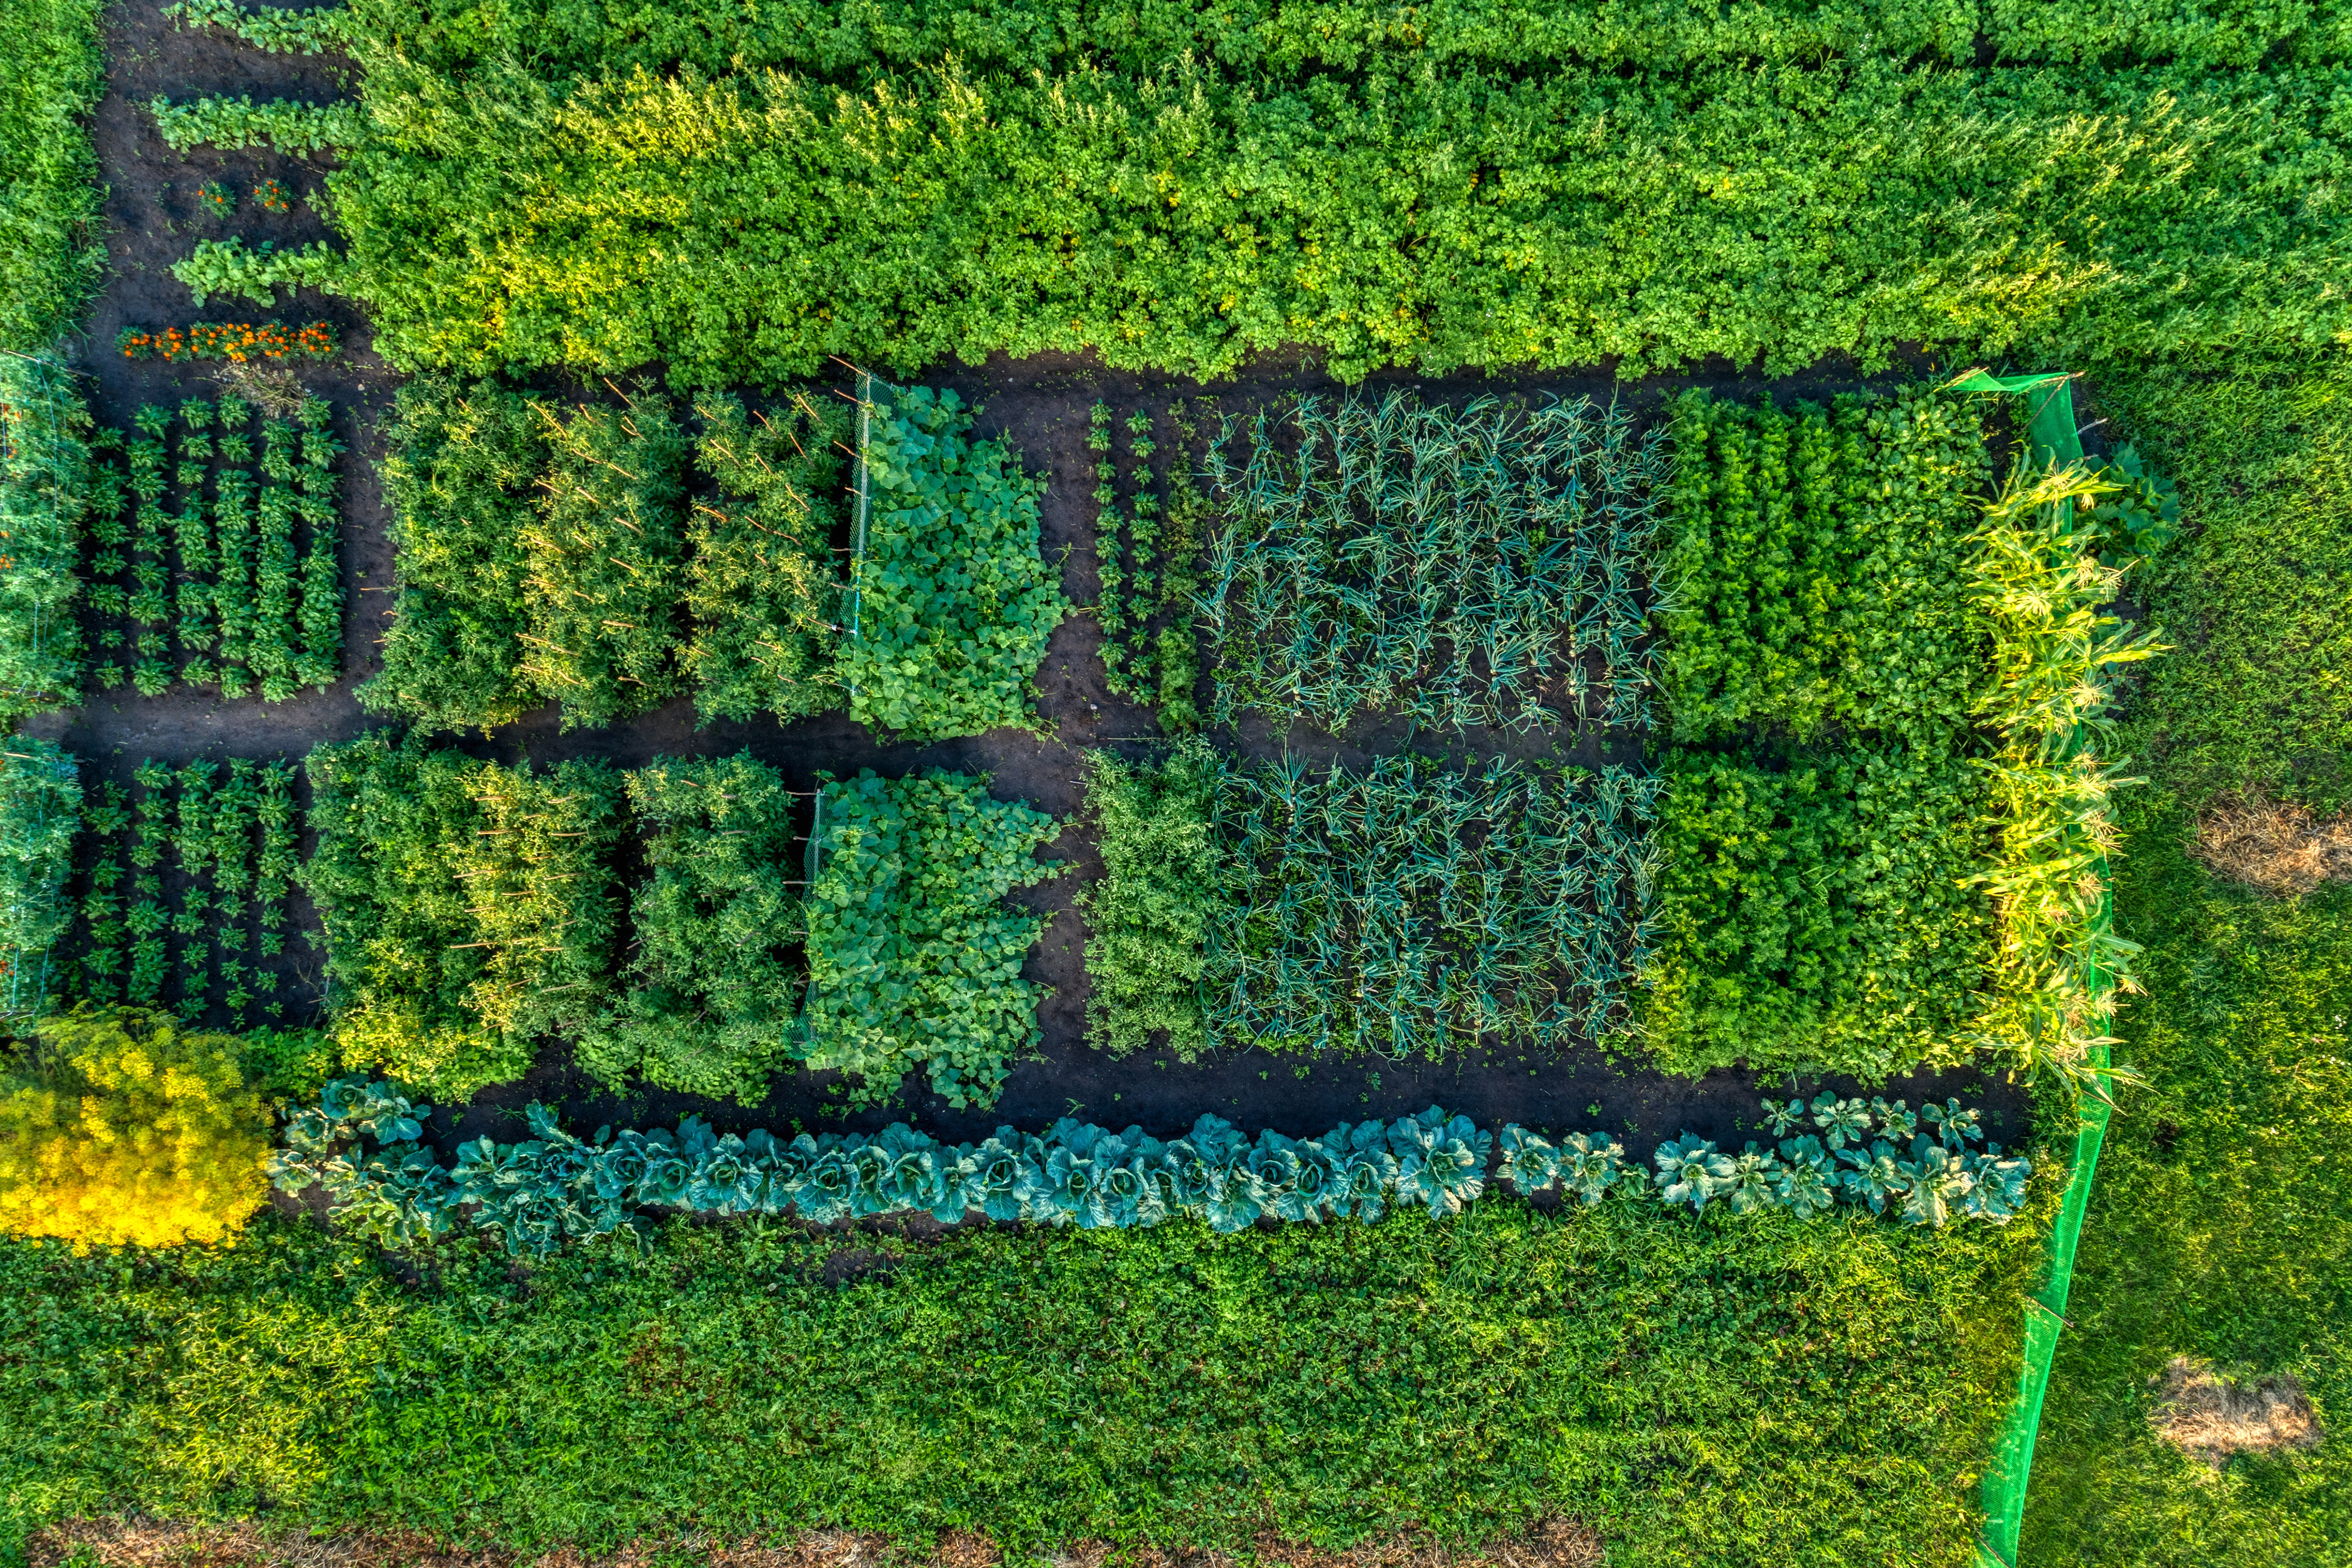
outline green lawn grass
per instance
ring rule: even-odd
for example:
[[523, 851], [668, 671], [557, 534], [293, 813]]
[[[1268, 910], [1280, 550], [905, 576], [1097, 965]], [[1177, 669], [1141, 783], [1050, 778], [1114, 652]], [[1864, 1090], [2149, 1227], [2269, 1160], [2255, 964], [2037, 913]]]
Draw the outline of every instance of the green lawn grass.
[[[2139, 967], [2147, 993], [2123, 1009], [2119, 1056], [2147, 1081], [2123, 1098], [2098, 1174], [2035, 1461], [2021, 1562], [2039, 1565], [2336, 1565], [2352, 1563], [2352, 1461], [2345, 1448], [2352, 1391], [2352, 889], [2274, 901], [2213, 879], [2184, 852], [2200, 806], [2230, 788], [2261, 787], [2326, 808], [2344, 801], [2346, 745], [2352, 742], [2352, 380], [2340, 359], [2283, 373], [2152, 377], [2116, 383], [2110, 402], [2181, 486], [2192, 532], [2158, 579], [2150, 607], [2182, 647], [2155, 666], [2126, 742], [2148, 759], [2157, 784], [2132, 804], [2116, 894], [2119, 925], [2147, 949]], [[2176, 1354], [2202, 1357], [2229, 1375], [2294, 1375], [2336, 1432], [2312, 1453], [2237, 1459], [2219, 1477], [2160, 1442], [2150, 1425], [2154, 1379]]]
[[642, 1257], [625, 1241], [578, 1249], [525, 1274], [486, 1249], [448, 1245], [414, 1283], [373, 1249], [268, 1215], [235, 1248], [76, 1257], [59, 1246], [0, 1241], [0, 1539], [57, 1518], [137, 1508], [170, 1517], [266, 1517], [285, 1525], [409, 1527], [523, 1548], [698, 1529], [738, 1533], [833, 1522], [913, 1540], [963, 1526], [1034, 1552], [1078, 1538], [1242, 1546], [1263, 1531], [1329, 1546], [1412, 1529], [1470, 1542], [1565, 1512], [1602, 1529], [1613, 1564], [1960, 1563], [1974, 1537], [1977, 1472], [2018, 1369], [2017, 1296], [2037, 1262], [2059, 1183], [2055, 1166], [2038, 1174], [2028, 1219], [1920, 1232], [1884, 1220], [1689, 1214], [1616, 1204], [1550, 1216], [1503, 1197], [1440, 1225], [1420, 1216], [1217, 1237], [1189, 1222], [1123, 1233], [970, 1227], [931, 1239], [808, 1233], [771, 1224], [674, 1225]]

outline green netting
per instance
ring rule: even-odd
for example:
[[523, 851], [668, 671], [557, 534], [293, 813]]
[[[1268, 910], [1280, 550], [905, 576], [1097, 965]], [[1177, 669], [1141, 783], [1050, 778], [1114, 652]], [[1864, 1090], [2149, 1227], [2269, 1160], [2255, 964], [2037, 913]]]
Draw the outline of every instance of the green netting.
[[70, 926], [74, 908], [64, 896], [82, 801], [78, 761], [52, 742], [12, 735], [0, 748], [0, 964], [5, 967], [5, 986], [0, 986], [0, 1018], [19, 1024], [37, 1018], [51, 1004], [49, 951]]
[[[1979, 1568], [2014, 1568], [2040, 1416], [2064, 1312], [2078, 1240], [2110, 1112], [2107, 1048], [2100, 1046], [2091, 1052], [2102, 1093], [2082, 1098], [2070, 1177], [2051, 1240], [2049, 1267], [2042, 1284], [2027, 1297], [2020, 1388], [1997, 1436], [1981, 1487], [1984, 1522], [1978, 1559]], [[2031, 462], [2055, 465], [2080, 463], [2084, 456], [2068, 374], [2005, 377], [1975, 372], [1953, 383], [1958, 390], [2011, 394], [2025, 398]], [[2112, 900], [2104, 896], [2094, 924], [2103, 934], [2112, 922]], [[2089, 978], [2095, 993], [2105, 981], [2094, 956]], [[2095, 869], [2104, 881], [2108, 870], [2103, 858]]]

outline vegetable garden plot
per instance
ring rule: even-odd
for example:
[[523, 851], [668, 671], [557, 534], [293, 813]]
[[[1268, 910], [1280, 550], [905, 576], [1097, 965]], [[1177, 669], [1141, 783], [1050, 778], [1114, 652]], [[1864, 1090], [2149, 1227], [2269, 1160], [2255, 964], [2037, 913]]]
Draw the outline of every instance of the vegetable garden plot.
[[[1617, 767], [1590, 771], [1495, 764], [1468, 774], [1408, 756], [1318, 775], [1288, 761], [1237, 768], [1196, 747], [1150, 773], [1097, 753], [1089, 787], [1106, 824], [1103, 855], [1111, 873], [1096, 894], [1088, 961], [1099, 985], [1089, 1030], [1113, 1049], [1132, 1050], [1160, 1028], [1179, 1055], [1207, 1047], [1436, 1056], [1491, 1036], [1547, 1050], [1608, 1032], [1645, 956], [1658, 782]], [[1182, 854], [1151, 854], [1152, 839], [1181, 844]]]
[[1358, 707], [1405, 714], [1429, 727], [1536, 729], [1586, 723], [1636, 727], [1648, 722], [1647, 579], [1665, 452], [1657, 434], [1637, 434], [1631, 413], [1582, 401], [1521, 409], [1485, 397], [1458, 412], [1397, 392], [1381, 399], [1303, 400], [1279, 413], [1228, 421], [1203, 467], [1217, 520], [1202, 573], [1201, 623], [1213, 657], [1214, 722], [1230, 727], [1244, 710], [1312, 720], [1336, 734]]

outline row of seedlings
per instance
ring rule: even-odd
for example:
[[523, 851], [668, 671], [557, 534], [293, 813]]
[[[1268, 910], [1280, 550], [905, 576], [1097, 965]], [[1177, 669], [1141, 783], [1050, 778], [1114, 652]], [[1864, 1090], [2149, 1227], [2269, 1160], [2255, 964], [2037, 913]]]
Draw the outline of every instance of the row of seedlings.
[[112, 780], [100, 782], [85, 811], [85, 832], [93, 848], [79, 910], [79, 995], [88, 1000], [168, 1008], [192, 1022], [224, 1012], [229, 1028], [244, 1030], [258, 1016], [275, 1024], [284, 1017], [278, 959], [285, 951], [288, 894], [299, 861], [292, 766], [232, 758], [225, 765], [198, 759], [177, 770], [146, 760], [132, 772], [134, 790]]
[[96, 440], [86, 600], [100, 622], [90, 681], [100, 691], [130, 685], [143, 695], [161, 696], [175, 684], [216, 688], [232, 700], [257, 690], [266, 701], [286, 701], [306, 685], [324, 689], [340, 678], [342, 663], [342, 591], [339, 553], [337, 457], [344, 448], [330, 429], [331, 409], [321, 399], [305, 398], [293, 418], [268, 417], [254, 431], [255, 405], [233, 396], [141, 408], [129, 433], [102, 432]]

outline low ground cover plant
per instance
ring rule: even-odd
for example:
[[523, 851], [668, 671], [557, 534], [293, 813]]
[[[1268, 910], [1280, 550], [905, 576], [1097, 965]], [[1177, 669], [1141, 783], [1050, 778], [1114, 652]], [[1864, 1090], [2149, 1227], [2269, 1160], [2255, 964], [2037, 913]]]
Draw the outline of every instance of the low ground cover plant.
[[1059, 821], [1024, 803], [993, 800], [981, 778], [932, 769], [919, 776], [887, 781], [865, 769], [855, 779], [827, 782], [819, 795], [807, 906], [806, 1066], [848, 1072], [854, 1100], [877, 1102], [896, 1092], [905, 1074], [921, 1068], [931, 1089], [958, 1107], [992, 1105], [1015, 1059], [1035, 1049], [1042, 1036], [1034, 1017], [1040, 988], [1020, 977], [1025, 956], [1044, 930], [1045, 918], [1008, 910], [1004, 895], [1059, 874], [1061, 862], [1035, 861], [1033, 852], [1061, 831]]
[[1983, 397], [1920, 386], [1889, 399], [1841, 398], [1833, 406], [1728, 403], [1697, 392], [1682, 396], [1673, 411], [1673, 476], [1664, 539], [1653, 571], [1664, 591], [1659, 680], [1671, 735], [1681, 742], [1719, 741], [1753, 728], [1808, 743], [1830, 734], [1901, 741], [1920, 749], [1946, 749], [1963, 739], [1985, 679], [1986, 633], [1969, 612], [1967, 549], [1990, 476], [1981, 420], [1990, 408]]
[[362, 133], [359, 104], [346, 101], [323, 106], [283, 98], [257, 105], [248, 94], [234, 99], [208, 96], [176, 104], [159, 95], [147, 105], [163, 141], [176, 152], [206, 144], [231, 151], [264, 146], [297, 157], [350, 146]]
[[326, 288], [334, 285], [343, 271], [343, 259], [322, 241], [280, 251], [272, 240], [249, 244], [239, 236], [222, 240], [199, 240], [190, 256], [172, 266], [173, 276], [189, 287], [195, 305], [203, 308], [214, 296], [234, 295], [265, 309], [278, 308], [277, 288]]
[[270, 1166], [276, 1186], [297, 1196], [322, 1186], [337, 1221], [392, 1247], [410, 1247], [467, 1227], [495, 1231], [509, 1254], [545, 1257], [564, 1243], [645, 1228], [638, 1210], [662, 1207], [716, 1216], [792, 1215], [814, 1224], [913, 1213], [954, 1225], [969, 1216], [1095, 1229], [1150, 1227], [1190, 1217], [1226, 1234], [1258, 1221], [1377, 1223], [1392, 1209], [1422, 1208], [1434, 1220], [1460, 1215], [1498, 1179], [1522, 1197], [1549, 1192], [1588, 1206], [1655, 1201], [1703, 1214], [1712, 1202], [1743, 1215], [1782, 1208], [1808, 1219], [1844, 1205], [1935, 1228], [1962, 1216], [2006, 1225], [2024, 1201], [2032, 1163], [1985, 1142], [1976, 1113], [1953, 1099], [1912, 1113], [1904, 1102], [1843, 1100], [1832, 1094], [1764, 1108], [1780, 1129], [1817, 1128], [1733, 1155], [1689, 1134], [1659, 1146], [1648, 1171], [1607, 1134], [1571, 1133], [1555, 1141], [1513, 1123], [1493, 1133], [1436, 1107], [1391, 1122], [1344, 1123], [1321, 1137], [1290, 1138], [1267, 1129], [1253, 1138], [1211, 1114], [1171, 1141], [1063, 1118], [1040, 1135], [1001, 1127], [986, 1141], [950, 1145], [898, 1123], [877, 1135], [719, 1134], [698, 1116], [677, 1128], [577, 1138], [538, 1103], [525, 1113], [530, 1137], [522, 1143], [469, 1142], [447, 1168], [418, 1142], [424, 1113], [391, 1083], [352, 1078], [327, 1084], [318, 1105], [296, 1112]]
[[1570, 724], [1645, 725], [1648, 715], [1647, 581], [1665, 449], [1656, 436], [1637, 434], [1630, 413], [1581, 401], [1521, 408], [1483, 397], [1460, 411], [1394, 392], [1379, 400], [1302, 398], [1286, 408], [1228, 421], [1204, 460], [1209, 498], [1216, 515], [1200, 592], [1202, 625], [1213, 658], [1215, 723], [1233, 725], [1244, 711], [1309, 719], [1337, 733], [1358, 708], [1405, 715], [1430, 727], [1528, 729]]
[[955, 392], [876, 385], [861, 421], [862, 478], [867, 508], [850, 595], [849, 633], [839, 663], [852, 717], [877, 728], [923, 740], [1034, 724], [1029, 689], [1053, 632], [1071, 609], [1040, 551], [1039, 500], [1045, 482], [1024, 473], [1005, 441], [971, 438], [972, 415]]
[[[1974, 1546], [1986, 1433], [2016, 1386], [2018, 1297], [2033, 1281], [2055, 1182], [2038, 1171], [2019, 1223], [1912, 1228], [1845, 1207], [1820, 1219], [1631, 1201], [1545, 1208], [1491, 1195], [1443, 1222], [1408, 1206], [1378, 1223], [1255, 1227], [1223, 1236], [1190, 1218], [1137, 1229], [963, 1225], [927, 1237], [887, 1227], [668, 1221], [646, 1239], [586, 1240], [536, 1262], [458, 1236], [430, 1244], [424, 1270], [355, 1232], [262, 1214], [235, 1247], [74, 1256], [64, 1247], [0, 1239], [0, 1293], [19, 1303], [26, 1370], [0, 1381], [0, 1466], [23, 1479], [10, 1504], [26, 1526], [111, 1505], [173, 1513], [195, 1497], [237, 1515], [266, 1488], [284, 1524], [443, 1527], [461, 1517], [481, 1542], [521, 1551], [698, 1528], [732, 1538], [855, 1519], [912, 1532], [977, 1530], [1013, 1554], [1110, 1533], [1240, 1551], [1269, 1530], [1340, 1548], [1411, 1531], [1472, 1545], [1541, 1513], [1606, 1519], [1612, 1559], [1808, 1564], [1889, 1541], [1928, 1561], [1963, 1560]], [[646, 1485], [649, 1452], [676, 1467], [666, 1483]], [[908, 1469], [909, 1440], [940, 1462]]]
[[53, 1238], [85, 1252], [94, 1245], [143, 1247], [229, 1241], [266, 1198], [270, 1117], [258, 1094], [247, 1082], [234, 1037], [185, 1032], [166, 1014], [133, 1010], [88, 1011], [46, 1020], [0, 1080], [0, 1229], [23, 1237]]
[[236, 0], [175, 0], [162, 12], [185, 27], [210, 27], [228, 32], [247, 44], [268, 52], [301, 54], [335, 52], [347, 47], [353, 32], [352, 12], [341, 5], [294, 7], [242, 5]]
[[1159, 1037], [1181, 1058], [1211, 1044], [1292, 1051], [1440, 1055], [1490, 1034], [1549, 1048], [1605, 1033], [1616, 1020], [1647, 942], [1652, 821], [1657, 817], [1657, 781], [1613, 765], [1598, 771], [1495, 764], [1468, 773], [1408, 755], [1318, 773], [1289, 760], [1236, 767], [1195, 742], [1155, 766], [1135, 766], [1099, 752], [1089, 761], [1089, 806], [1101, 821], [1106, 879], [1089, 897], [1090, 1036], [1117, 1051]]

